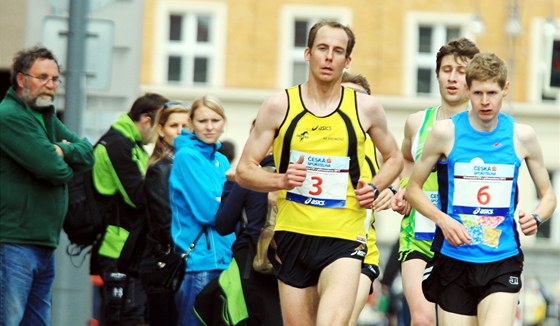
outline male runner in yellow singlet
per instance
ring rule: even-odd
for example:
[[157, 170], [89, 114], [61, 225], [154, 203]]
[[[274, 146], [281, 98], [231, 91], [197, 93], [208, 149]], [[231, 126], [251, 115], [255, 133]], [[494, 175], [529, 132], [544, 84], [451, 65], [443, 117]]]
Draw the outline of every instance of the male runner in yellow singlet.
[[[388, 130], [384, 109], [374, 97], [341, 87], [343, 69], [349, 66], [355, 39], [351, 29], [337, 22], [321, 21], [311, 28], [304, 55], [309, 64], [309, 81], [272, 96], [264, 102], [258, 113], [255, 127], [247, 142], [237, 167], [236, 179], [241, 186], [260, 191], [278, 191], [278, 212], [274, 240], [269, 251], [279, 283], [283, 320], [286, 325], [347, 325], [354, 305], [362, 262], [365, 255], [365, 232], [364, 228], [365, 208], [370, 207], [378, 194], [396, 178], [402, 169], [402, 156], [394, 138]], [[360, 180], [362, 166], [365, 156], [364, 147], [367, 132], [383, 157], [385, 164], [372, 180]], [[278, 173], [270, 173], [259, 168], [259, 163], [272, 145]]]

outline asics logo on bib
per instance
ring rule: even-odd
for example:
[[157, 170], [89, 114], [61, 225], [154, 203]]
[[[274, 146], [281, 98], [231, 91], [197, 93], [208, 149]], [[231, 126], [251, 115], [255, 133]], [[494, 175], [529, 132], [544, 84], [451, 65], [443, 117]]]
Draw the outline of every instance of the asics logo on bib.
[[474, 216], [475, 215], [492, 215], [494, 214], [494, 210], [492, 209], [486, 209], [478, 207], [473, 211]]
[[311, 198], [307, 198], [304, 203], [308, 205], [324, 206], [325, 205], [325, 201], [324, 200], [320, 200]]

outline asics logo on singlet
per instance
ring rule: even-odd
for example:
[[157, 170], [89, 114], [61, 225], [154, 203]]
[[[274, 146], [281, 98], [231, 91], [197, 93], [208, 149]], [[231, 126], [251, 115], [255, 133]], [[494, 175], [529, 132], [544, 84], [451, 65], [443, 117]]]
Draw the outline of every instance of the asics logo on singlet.
[[305, 131], [300, 134], [296, 136], [299, 137], [299, 140], [302, 141], [305, 139], [309, 138], [309, 134], [308, 131]]
[[317, 126], [312, 127], [312, 131], [317, 131], [315, 130], [323, 131], [327, 131], [332, 130], [332, 127], [330, 126], [321, 126], [315, 125]]
[[474, 215], [492, 215], [494, 214], [493, 209], [488, 209], [477, 207], [473, 212]]
[[304, 203], [308, 205], [323, 206], [325, 205], [325, 201], [324, 200], [320, 200], [311, 198], [307, 198]]

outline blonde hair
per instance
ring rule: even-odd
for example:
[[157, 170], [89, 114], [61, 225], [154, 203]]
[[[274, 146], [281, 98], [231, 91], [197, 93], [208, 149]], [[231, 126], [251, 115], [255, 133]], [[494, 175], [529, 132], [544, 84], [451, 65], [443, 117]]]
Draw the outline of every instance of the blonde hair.
[[[187, 104], [180, 102], [171, 101], [166, 103], [165, 103], [163, 108], [157, 112], [155, 120], [155, 126], [160, 126], [163, 128], [171, 115], [175, 113], [184, 113], [189, 114], [189, 109]], [[157, 129], [159, 128], [153, 128], [152, 133], [152, 139], [156, 138], [155, 139], [155, 144], [154, 149], [148, 161], [148, 167], [158, 162], [169, 154], [169, 152], [173, 150], [173, 145], [165, 143], [163, 137], [159, 137]]]
[[505, 87], [507, 80], [507, 68], [503, 60], [493, 53], [486, 52], [482, 52], [475, 55], [472, 60], [468, 64], [466, 70], [466, 78], [467, 86], [470, 88], [474, 80], [483, 82], [488, 81], [492, 81], [497, 82], [502, 89]]
[[198, 109], [202, 107], [206, 107], [219, 114], [226, 122], [227, 120], [223, 106], [217, 97], [210, 96], [206, 95], [198, 98], [193, 102], [191, 107], [190, 116], [191, 121], [193, 120], [195, 113]]

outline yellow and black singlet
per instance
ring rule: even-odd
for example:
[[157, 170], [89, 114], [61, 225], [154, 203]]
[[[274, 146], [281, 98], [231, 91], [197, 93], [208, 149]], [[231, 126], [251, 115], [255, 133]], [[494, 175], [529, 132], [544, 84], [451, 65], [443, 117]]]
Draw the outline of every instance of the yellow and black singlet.
[[359, 123], [355, 91], [342, 87], [342, 95], [338, 107], [328, 116], [318, 117], [307, 110], [302, 100], [300, 86], [295, 86], [286, 90], [288, 98], [288, 109], [284, 120], [274, 140], [273, 151], [275, 162], [279, 173], [285, 173], [289, 164], [295, 162], [302, 154], [307, 168], [307, 176], [303, 185], [289, 191], [284, 190], [279, 192], [278, 201], [278, 213], [275, 230], [280, 231], [288, 231], [308, 235], [330, 237], [365, 242], [364, 220], [365, 216], [365, 209], [361, 208], [355, 197], [354, 189], [362, 175], [361, 168], [365, 161], [365, 133]]

